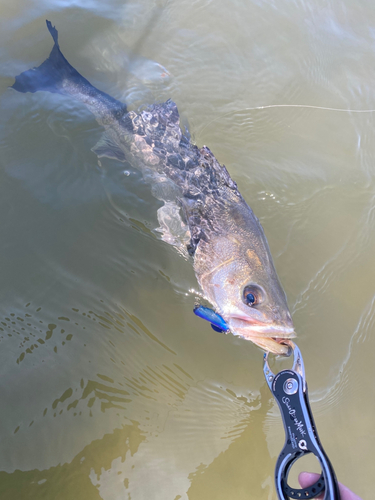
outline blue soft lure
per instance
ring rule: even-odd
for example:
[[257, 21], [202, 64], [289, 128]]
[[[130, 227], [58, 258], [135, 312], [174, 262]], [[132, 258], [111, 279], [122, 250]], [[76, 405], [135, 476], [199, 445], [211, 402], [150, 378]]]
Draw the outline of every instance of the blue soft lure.
[[225, 333], [229, 331], [228, 325], [223, 318], [212, 309], [201, 305], [194, 307], [194, 312], [197, 316], [210, 322], [213, 329], [218, 332], [223, 332]]

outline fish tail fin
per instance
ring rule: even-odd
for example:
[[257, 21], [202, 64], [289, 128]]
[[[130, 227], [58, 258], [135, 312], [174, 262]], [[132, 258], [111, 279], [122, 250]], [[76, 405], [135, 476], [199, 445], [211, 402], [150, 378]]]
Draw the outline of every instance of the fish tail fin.
[[54, 41], [56, 46], [59, 47], [58, 40], [58, 32], [56, 28], [57, 27], [52, 26], [52, 23], [48, 20], [46, 20], [46, 24], [49, 31]]
[[15, 82], [12, 87], [16, 90], [23, 93], [29, 92], [34, 93], [38, 91], [48, 91], [54, 93], [59, 93], [64, 94], [63, 83], [67, 80], [72, 81], [90, 83], [75, 70], [65, 58], [60, 50], [58, 42], [58, 32], [56, 28], [52, 26], [51, 22], [46, 20], [47, 27], [54, 41], [54, 45], [48, 58], [39, 66], [28, 70], [15, 77]]

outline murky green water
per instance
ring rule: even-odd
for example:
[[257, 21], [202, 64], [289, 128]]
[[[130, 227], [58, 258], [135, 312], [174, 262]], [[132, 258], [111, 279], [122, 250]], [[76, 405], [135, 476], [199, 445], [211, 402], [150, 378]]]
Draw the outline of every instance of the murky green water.
[[0, 497], [4, 499], [167, 500], [274, 499], [273, 468], [284, 439], [279, 412], [262, 376], [262, 352], [248, 342], [216, 333], [192, 314], [197, 285], [192, 267], [155, 233], [158, 203], [135, 169], [108, 159], [99, 164], [91, 149], [102, 132], [92, 116], [81, 105], [61, 96], [43, 93], [21, 95], [7, 88], [17, 73], [43, 62], [53, 45], [44, 23], [47, 17], [57, 26], [64, 56], [95, 85], [134, 108], [143, 103], [173, 97], [197, 144], [207, 144], [239, 184], [240, 190], [263, 224], [292, 311], [306, 367], [312, 406], [320, 436], [340, 480], [365, 498], [372, 498], [374, 432], [375, 224], [375, 114], [292, 107], [252, 108], [278, 104], [295, 104], [357, 110], [375, 109], [375, 6], [373, 2], [263, 1], [106, 2], [32, 1], [18, 0], [1, 4], [0, 57], [1, 112], [0, 197], [1, 258], [0, 303], [0, 392], [1, 396]]

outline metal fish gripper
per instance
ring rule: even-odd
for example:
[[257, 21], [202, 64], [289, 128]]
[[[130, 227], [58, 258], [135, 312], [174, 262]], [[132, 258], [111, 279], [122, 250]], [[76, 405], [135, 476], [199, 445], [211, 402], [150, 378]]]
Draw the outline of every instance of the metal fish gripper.
[[[309, 402], [303, 359], [299, 349], [293, 342], [287, 341], [293, 352], [294, 360], [293, 369], [281, 371], [275, 375], [271, 370], [268, 363], [268, 353], [264, 353], [264, 362], [263, 369], [265, 378], [270, 389], [279, 406], [283, 421], [285, 433], [285, 441], [284, 446], [277, 460], [275, 470], [275, 482], [277, 494], [280, 500], [297, 499], [301, 500], [315, 498], [324, 491], [324, 500], [340, 500], [339, 488], [334, 470], [320, 442], [317, 432]], [[322, 470], [320, 478], [312, 485], [306, 488], [299, 489], [290, 487], [288, 483], [288, 475], [292, 466], [300, 457], [311, 453], [318, 459]]]

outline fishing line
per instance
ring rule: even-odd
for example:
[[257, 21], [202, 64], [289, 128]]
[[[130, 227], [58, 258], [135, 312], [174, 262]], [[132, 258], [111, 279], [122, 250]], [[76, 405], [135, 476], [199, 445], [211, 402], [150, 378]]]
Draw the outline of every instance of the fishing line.
[[232, 114], [240, 113], [246, 111], [252, 111], [268, 109], [273, 108], [295, 108], [316, 109], [321, 110], [341, 112], [352, 113], [371, 113], [375, 112], [375, 109], [358, 110], [352, 109], [335, 108], [320, 106], [309, 105], [293, 104], [276, 104], [272, 105], [269, 105], [253, 107], [245, 108], [228, 112], [218, 117], [216, 117], [205, 125], [200, 131], [200, 133], [207, 127], [219, 119]]

